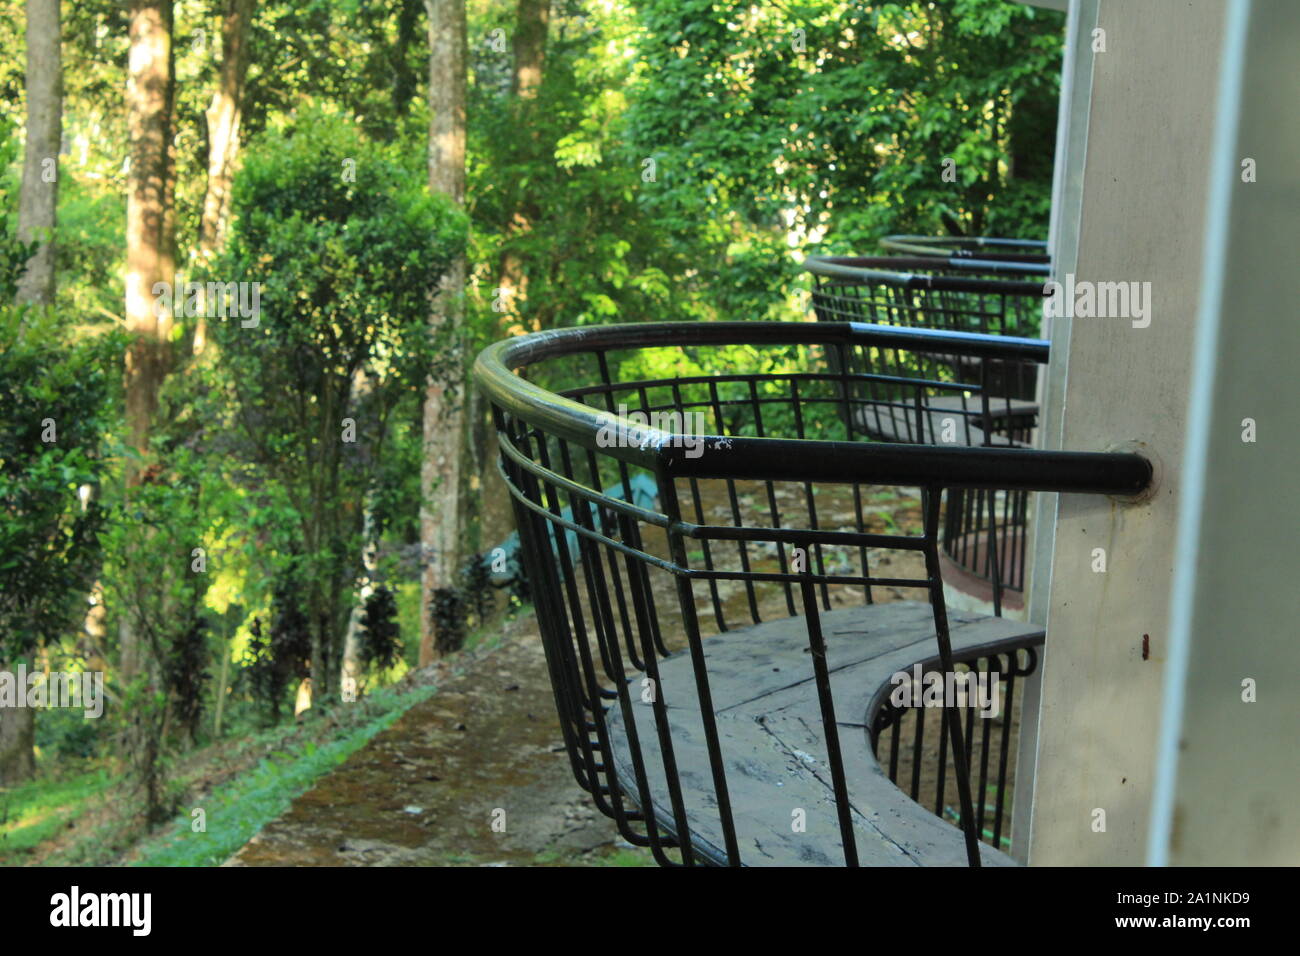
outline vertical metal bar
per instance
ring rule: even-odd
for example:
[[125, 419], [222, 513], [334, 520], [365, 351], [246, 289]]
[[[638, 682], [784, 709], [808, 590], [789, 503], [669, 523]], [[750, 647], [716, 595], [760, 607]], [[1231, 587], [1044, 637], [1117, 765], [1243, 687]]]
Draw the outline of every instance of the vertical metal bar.
[[944, 808], [944, 798], [946, 789], [947, 757], [950, 721], [946, 710], [940, 710], [940, 738], [938, 752], [938, 764], [936, 776], [935, 807], [935, 813], [942, 816]]
[[[761, 623], [755, 588], [750, 572], [748, 549], [748, 542], [739, 538], [736, 543], [753, 625]], [[713, 407], [719, 435], [726, 436], [727, 432], [716, 381], [709, 381], [711, 403]], [[727, 479], [726, 484], [732, 519], [735, 527], [741, 527], [744, 523], [740, 508], [734, 479]]]
[[[939, 652], [945, 675], [954, 672], [954, 667], [937, 545], [940, 488], [932, 486], [923, 490], [925, 518], [925, 557]], [[978, 835], [975, 830], [968, 769], [959, 715], [949, 701], [945, 700], [945, 713], [952, 713], [951, 730], [953, 745], [953, 756], [962, 814], [962, 827], [965, 838], [968, 860], [972, 867], [980, 866]]]
[[920, 779], [923, 751], [923, 743], [925, 720], [925, 708], [921, 706], [911, 708], [916, 715], [915, 724], [915, 733], [913, 741], [912, 772], [910, 795], [914, 801], [920, 802]]
[[1002, 617], [1002, 594], [1001, 565], [997, 540], [996, 505], [997, 491], [988, 491], [990, 528], [989, 526], [987, 553], [990, 563], [994, 616]]
[[[796, 428], [796, 434], [799, 439], [804, 439], [806, 435], [801, 406], [797, 379], [792, 378], [790, 382], [792, 403]], [[803, 486], [808, 513], [810, 529], [815, 531], [819, 529], [813, 486], [812, 482], [804, 482]], [[814, 544], [817, 569], [818, 575], [825, 576], [825, 567], [821, 543]], [[827, 583], [823, 581], [820, 586], [824, 610], [829, 611], [831, 607]]]
[[[624, 541], [631, 547], [637, 550], [645, 550], [641, 539], [639, 522], [629, 522], [624, 525], [625, 534]], [[628, 465], [620, 459], [617, 462], [625, 500], [632, 501], [632, 486]], [[668, 652], [663, 645], [660, 635], [654, 606], [652, 601], [647, 608], [655, 644], [660, 653], [666, 656]], [[612, 386], [607, 357], [605, 351], [597, 351], [596, 355], [603, 385]], [[634, 574], [640, 580], [640, 585], [648, 591], [649, 585], [644, 565], [640, 562], [628, 563], [629, 575]], [[606, 408], [611, 414], [617, 414], [612, 390], [608, 388], [605, 390]], [[635, 653], [629, 644], [629, 654]]]
[[[665, 700], [666, 695], [659, 669], [652, 631], [657, 625], [657, 619], [652, 619], [648, 612], [654, 598], [644, 574], [633, 576], [629, 566], [629, 578], [633, 582], [632, 597], [645, 663], [645, 671], [652, 682], [653, 691], [651, 706], [660, 747], [660, 755], [675, 827], [676, 840], [681, 852], [684, 866], [692, 866], [695, 862], [690, 835], [691, 830], [681, 788]], [[620, 513], [619, 518], [626, 539], [632, 519]], [[635, 561], [628, 556], [628, 565]]]
[[[982, 836], [986, 812], [988, 772], [990, 749], [990, 735], [993, 716], [981, 713], [981, 753], [979, 783], [978, 788], [979, 797], [977, 823], [977, 829]], [[995, 655], [990, 661], [990, 666], [981, 672], [976, 668], [974, 673], [988, 675], [985, 679], [991, 691], [995, 681], [1000, 681], [1000, 669], [996, 670], [992, 667], [992, 662], [999, 660]], [[997, 848], [996, 838], [993, 845]]]
[[[1009, 742], [1010, 743], [1018, 651], [1013, 651], [1011, 657], [1011, 666], [1008, 673], [1004, 707], [1003, 735], [999, 763], [999, 773], [993, 832], [995, 845], [997, 845], [1001, 835], [1008, 775]], [[1032, 661], [1033, 650], [1028, 649]], [[1025, 733], [1022, 725], [1021, 734]]]
[[[615, 597], [619, 612], [617, 623], [621, 623], [625, 642], [630, 660], [637, 670], [644, 670], [644, 665], [635, 649], [632, 624], [629, 615], [624, 583], [618, 567], [618, 552], [611, 548], [604, 548], [609, 570], [609, 577], [612, 581], [611, 590]], [[599, 513], [602, 531], [610, 538], [619, 538], [620, 532], [616, 529], [617, 521], [610, 509], [601, 507]], [[598, 491], [604, 493], [595, 452], [588, 450], [589, 467], [591, 472], [593, 487]], [[618, 627], [612, 624], [614, 640], [618, 640]]]
[[[757, 436], [765, 437], [760, 405], [755, 378], [751, 376], [748, 380]], [[769, 479], [764, 482], [766, 489], [773, 529], [782, 527], [780, 513], [775, 494], [774, 482]], [[790, 582], [783, 582], [789, 616], [793, 616], [797, 614]], [[784, 542], [776, 542], [778, 561], [780, 568], [788, 567]]]
[[889, 773], [890, 782], [897, 783], [900, 743], [900, 734], [903, 715], [902, 710], [895, 713], [895, 719], [891, 727]]
[[[729, 866], [739, 866], [741, 862], [709, 681], [693, 596], [688, 579], [680, 574], [674, 576], [695, 679], [697, 695], [724, 842]], [[689, 570], [689, 564], [680, 527], [680, 509], [673, 480], [662, 467], [658, 475], [665, 513], [669, 519], [668, 540], [673, 561], [681, 570]]]
[[812, 571], [805, 568], [801, 586], [809, 644], [822, 718], [823, 729], [830, 766], [838, 820], [847, 866], [854, 867], [859, 865], [852, 819], [852, 810], [849, 800], [826, 656], [826, 648], [822, 632]]
[[[835, 343], [833, 351], [837, 358], [839, 387], [842, 407], [842, 415], [846, 430], [846, 440], [855, 440], [856, 428], [853, 418], [853, 406], [850, 389], [850, 366], [849, 351], [843, 343]], [[852, 484], [854, 500], [855, 526], [859, 533], [865, 531], [861, 485], [856, 481]], [[859, 556], [863, 579], [870, 580], [870, 574], [867, 548], [858, 547]], [[864, 600], [866, 604], [874, 603], [870, 583], [863, 584]]]
[[[715, 619], [721, 632], [727, 629], [716, 578], [709, 578], [708, 583]], [[689, 482], [697, 522], [702, 525], [707, 523], [703, 507], [698, 480], [692, 476]], [[683, 434], [686, 433], [686, 412], [679, 385], [675, 380], [672, 384], [672, 392], [675, 404], [682, 417]], [[711, 552], [710, 542], [707, 538], [701, 540], [705, 568], [710, 571], [714, 571], [714, 564]]]

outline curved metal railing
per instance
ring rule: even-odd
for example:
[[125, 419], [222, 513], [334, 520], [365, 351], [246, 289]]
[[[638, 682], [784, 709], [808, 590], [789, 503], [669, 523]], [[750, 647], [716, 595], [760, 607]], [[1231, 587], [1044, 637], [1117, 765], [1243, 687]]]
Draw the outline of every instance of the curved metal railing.
[[[576, 779], [631, 843], [648, 847], [661, 864], [1006, 862], [989, 843], [1002, 803], [986, 790], [987, 766], [1005, 766], [1006, 748], [988, 744], [990, 725], [968, 729], [970, 700], [944, 698], [940, 729], [911, 751], [931, 763], [936, 739], [944, 768], [924, 773], [926, 785], [956, 784], [956, 807], [940, 793], [937, 805], [960, 829], [928, 812], [889, 780], [902, 709], [878, 693], [891, 680], [883, 669], [921, 665], [946, 677], [1040, 642], [1032, 626], [946, 609], [937, 555], [941, 500], [947, 487], [1132, 494], [1147, 485], [1151, 466], [1137, 455], [929, 444], [935, 410], [991, 432], [997, 399], [980, 386], [993, 365], [1045, 356], [1047, 343], [993, 336], [835, 323], [727, 323], [602, 326], [532, 334], [495, 344], [479, 355], [474, 374], [495, 415], [502, 475], [510, 491], [565, 743]], [[851, 424], [866, 415], [912, 431], [920, 443], [862, 441]], [[632, 488], [654, 482], [657, 505], [634, 502]], [[883, 823], [861, 808], [899, 806]], [[1018, 668], [1010, 663], [990, 669], [1008, 677]], [[1010, 733], [1012, 716], [994, 713]]]
[[1045, 282], [1041, 279], [1000, 270], [997, 263], [980, 263], [948, 268], [942, 260], [920, 256], [808, 256], [803, 266], [813, 277], [813, 307], [821, 321], [851, 321], [1030, 337], [1040, 334]]
[[[804, 265], [813, 277], [812, 306], [821, 321], [855, 321], [1020, 336], [1036, 336], [1041, 326], [1042, 281], [981, 268], [971, 259], [967, 267], [944, 270], [937, 259], [918, 257], [812, 257]], [[944, 555], [965, 574], [962, 591], [976, 592], [1000, 611], [1004, 602], [1022, 608], [1027, 562], [1029, 495], [1002, 490], [993, 492], [968, 491], [953, 495], [945, 514]], [[1037, 361], [999, 364], [999, 378], [982, 383], [988, 392], [1008, 399], [1005, 418], [997, 422], [997, 432], [1015, 442], [1030, 445], [1038, 413], [1036, 400]], [[957, 436], [964, 443], [982, 444], [989, 432]]]
[[896, 255], [914, 257], [932, 257], [955, 269], [966, 267], [985, 268], [998, 272], [1048, 275], [1050, 271], [1050, 257], [1046, 241], [1008, 238], [980, 237], [940, 237], [905, 235], [890, 235], [881, 240], [880, 245], [883, 250]]

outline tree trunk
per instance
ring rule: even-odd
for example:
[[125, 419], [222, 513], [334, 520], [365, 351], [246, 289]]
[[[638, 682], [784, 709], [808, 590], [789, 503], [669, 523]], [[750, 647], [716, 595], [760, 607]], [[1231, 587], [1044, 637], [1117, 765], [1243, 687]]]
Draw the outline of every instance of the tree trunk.
[[[527, 114], [540, 89], [543, 79], [551, 0], [518, 0], [516, 12], [516, 26], [512, 44], [514, 60], [511, 82], [512, 92], [516, 99], [515, 108], [518, 114], [518, 128], [526, 131], [531, 128]], [[527, 277], [522, 258], [510, 247], [508, 237], [501, 257], [499, 287], [504, 293], [505, 313], [518, 325], [522, 319], [522, 304], [527, 294]], [[516, 209], [507, 226], [507, 237], [530, 232], [532, 223], [528, 210], [520, 208]], [[536, 331], [537, 326], [521, 326], [519, 331]]]
[[223, 714], [229, 679], [229, 669], [231, 658], [231, 647], [227, 636], [225, 620], [223, 616], [221, 639], [221, 659], [215, 706], [213, 733], [214, 737], [219, 740], [221, 736]]
[[518, 0], [515, 31], [513, 39], [514, 69], [512, 77], [512, 92], [523, 101], [535, 98], [542, 81], [551, 0]]
[[[462, 403], [463, 366], [460, 336], [466, 266], [462, 256], [448, 270], [433, 301], [430, 321], [435, 335], [448, 344], [447, 380], [428, 382], [424, 404], [421, 520], [422, 568], [420, 665], [428, 664], [437, 656], [439, 643], [431, 611], [437, 594], [455, 587], [460, 528], [459, 494], [463, 412]], [[428, 161], [429, 188], [463, 206], [465, 188], [467, 17], [464, 0], [426, 0], [430, 52], [428, 97], [430, 117]]]
[[[217, 89], [206, 112], [208, 136], [207, 180], [199, 232], [199, 251], [201, 260], [206, 263], [222, 248], [229, 216], [231, 188], [240, 141], [240, 130], [249, 57], [248, 37], [256, 0], [224, 0], [222, 19], [222, 59]], [[205, 318], [198, 317], [192, 348], [196, 355], [205, 349], [207, 336]]]
[[[171, 0], [131, 0], [129, 7], [130, 44], [126, 93], [130, 166], [127, 185], [126, 322], [128, 337], [124, 382], [128, 441], [143, 461], [148, 455], [150, 434], [157, 410], [159, 390], [170, 367], [170, 336], [172, 321], [169, 296], [155, 309], [156, 284], [174, 282], [174, 222], [169, 206], [173, 183], [171, 119], [173, 93]], [[126, 755], [144, 793], [146, 818], [152, 820], [158, 813], [161, 796], [161, 779], [157, 760], [161, 751], [160, 722], [148, 706], [138, 702], [127, 716]], [[159, 686], [159, 662], [147, 652], [137, 624], [124, 612], [120, 619], [120, 676], [124, 687], [141, 681], [152, 690]], [[126, 473], [128, 491], [140, 483], [141, 463], [128, 458]]]
[[[167, 228], [171, 220], [167, 210], [171, 89], [171, 0], [132, 0], [130, 7], [130, 45], [127, 99], [130, 166], [127, 185], [126, 324], [130, 339], [126, 359], [125, 390], [126, 419], [130, 444], [142, 457], [147, 453], [151, 427], [157, 410], [159, 389], [170, 366], [169, 344], [172, 319], [169, 297], [155, 309], [155, 284], [171, 284], [175, 276], [166, 270], [174, 260]], [[138, 483], [139, 465], [128, 465], [128, 486]]]
[[367, 601], [374, 591], [379, 541], [376, 534], [375, 505], [373, 496], [368, 494], [364, 506], [362, 541], [362, 572], [357, 582], [357, 598], [350, 612], [343, 650], [341, 692], [344, 701], [354, 701], [360, 690], [362, 674], [361, 653], [361, 626]]
[[[35, 727], [35, 711], [26, 707], [0, 708], [0, 786], [11, 787], [31, 780], [35, 773], [34, 745]], [[18, 661], [0, 665], [0, 672], [16, 673]], [[18, 695], [26, 695], [26, 686], [15, 688]]]
[[[176, 214], [177, 159], [175, 135], [175, 109], [176, 95], [175, 72], [175, 50], [172, 41], [174, 30], [174, 7], [169, 0], [164, 8], [166, 33], [168, 38], [166, 58], [164, 114], [165, 122], [162, 180], [162, 212], [159, 262], [164, 282], [174, 285], [177, 279]], [[175, 357], [170, 344], [170, 324], [163, 373], [164, 377], [170, 370]], [[173, 322], [175, 317], [169, 312], [169, 317]]]
[[423, 6], [423, 0], [401, 0], [397, 16], [396, 34], [391, 60], [394, 73], [392, 88], [393, 116], [399, 118], [405, 115], [411, 101], [419, 92], [419, 73], [409, 67], [407, 52], [418, 41], [420, 12]]
[[36, 252], [28, 261], [25, 274], [18, 281], [17, 301], [44, 305], [52, 302], [55, 290], [55, 230], [57, 198], [57, 169], [61, 138], [62, 81], [61, 75], [60, 0], [27, 0], [26, 43], [27, 47], [26, 78], [27, 118], [25, 151], [20, 194], [17, 237], [24, 242], [38, 241]]

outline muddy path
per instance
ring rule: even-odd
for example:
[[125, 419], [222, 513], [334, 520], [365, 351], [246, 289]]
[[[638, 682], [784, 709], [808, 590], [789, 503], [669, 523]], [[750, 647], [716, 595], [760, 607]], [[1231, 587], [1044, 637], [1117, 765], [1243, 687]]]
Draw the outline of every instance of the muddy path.
[[[620, 840], [613, 823], [595, 811], [575, 781], [563, 747], [540, 639], [531, 616], [507, 624], [501, 643], [489, 652], [473, 654], [437, 679], [438, 693], [415, 706], [295, 801], [288, 812], [271, 823], [227, 861], [227, 866], [570, 865], [649, 862], [649, 857]], [[504, 832], [492, 826], [504, 816]]]

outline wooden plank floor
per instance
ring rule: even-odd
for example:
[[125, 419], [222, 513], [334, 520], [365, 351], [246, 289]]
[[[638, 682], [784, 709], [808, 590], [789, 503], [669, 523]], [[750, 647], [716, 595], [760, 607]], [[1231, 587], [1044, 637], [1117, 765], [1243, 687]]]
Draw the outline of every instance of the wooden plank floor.
[[[926, 397], [923, 408], [924, 442], [930, 444], [940, 444], [946, 419], [953, 419], [954, 443], [962, 445], [983, 446], [986, 437], [981, 426], [981, 406], [978, 399], [965, 399], [961, 396]], [[917, 417], [915, 407], [899, 405], [870, 404], [854, 406], [854, 426], [857, 430], [886, 441], [914, 442], [918, 440]], [[990, 414], [994, 422], [1032, 422], [1038, 411], [1036, 402], [1022, 400], [990, 399]], [[1004, 447], [1029, 447], [1021, 443], [1011, 441], [1003, 435], [994, 434], [993, 445]]]
[[[804, 619], [797, 616], [711, 637], [703, 642], [742, 864], [843, 866], [843, 854]], [[866, 865], [967, 865], [962, 833], [917, 804], [888, 780], [871, 753], [865, 725], [868, 709], [895, 672], [938, 658], [930, 604], [908, 601], [824, 612], [821, 619], [861, 864]], [[692, 843], [714, 861], [727, 859], [689, 655], [681, 652], [660, 661], [661, 691], [667, 712]], [[631, 706], [632, 731], [639, 740], [646, 792], [640, 791], [625, 715], [615, 706], [608, 714], [615, 770], [625, 791], [638, 807], [648, 802], [657, 819], [671, 832], [677, 833], [651, 705], [637, 702]], [[964, 612], [949, 612], [953, 652], [991, 649], [1013, 638], [1041, 642], [1043, 630], [1035, 625]], [[984, 865], [1013, 865], [1011, 858], [981, 843]], [[806, 814], [806, 831], [795, 833], [792, 823], [796, 809]]]

